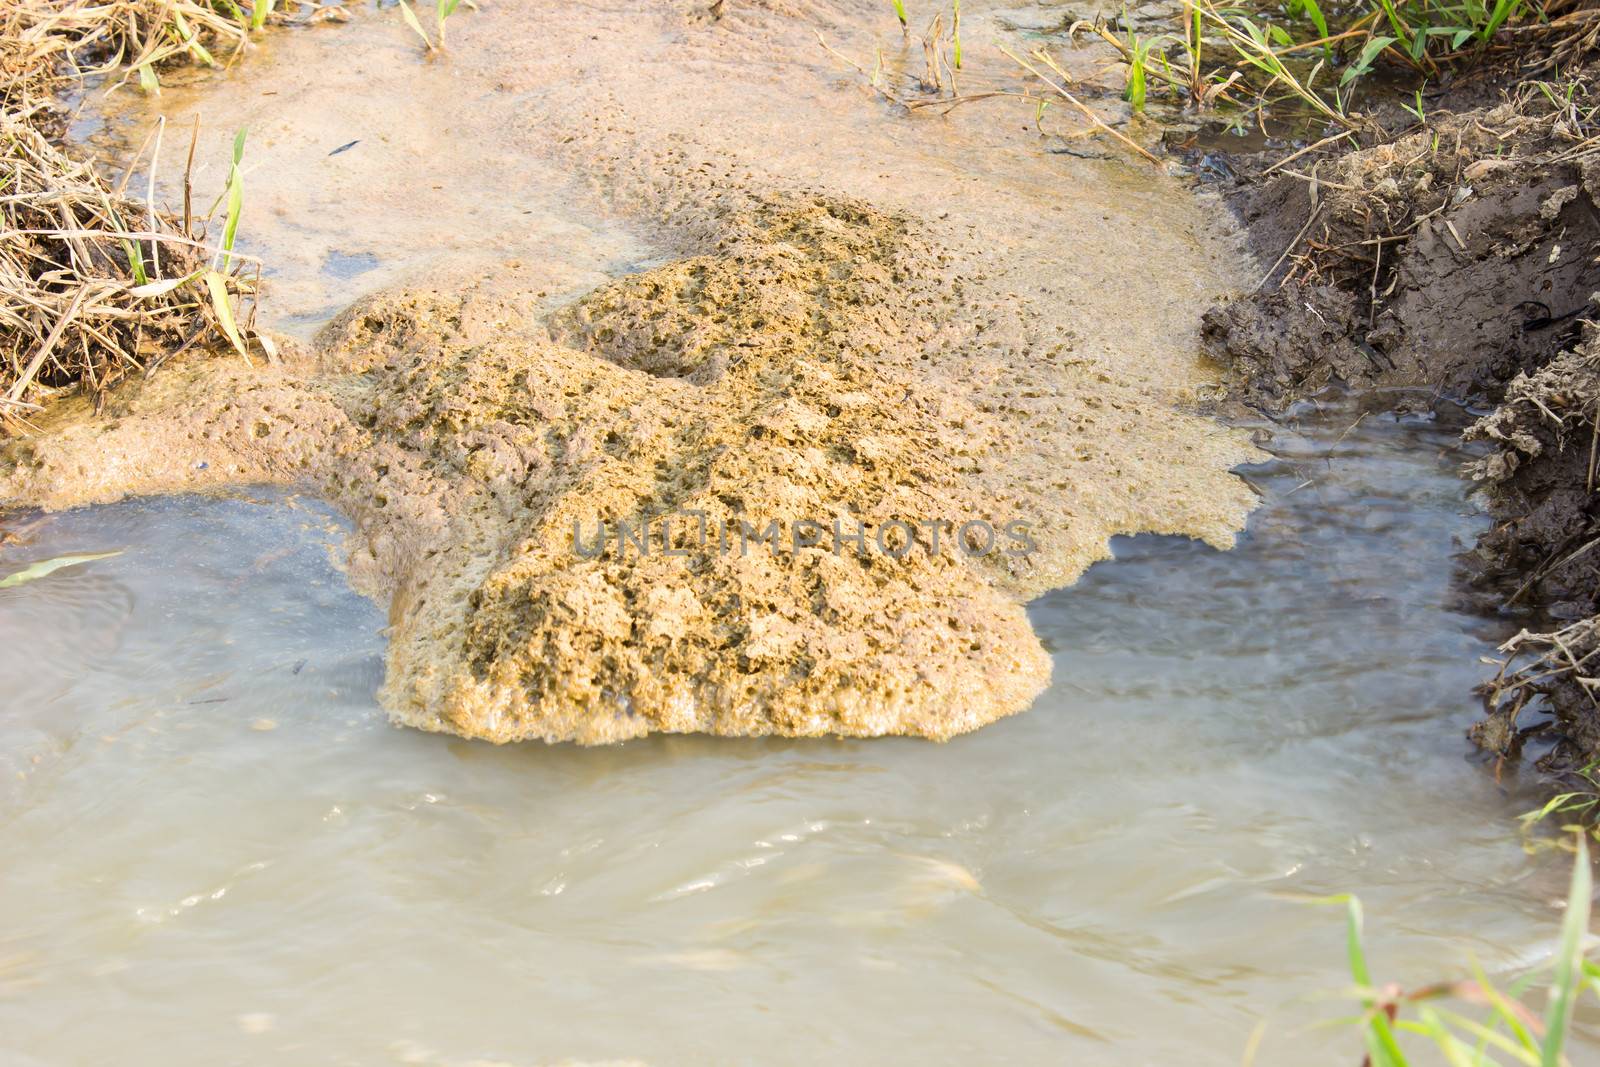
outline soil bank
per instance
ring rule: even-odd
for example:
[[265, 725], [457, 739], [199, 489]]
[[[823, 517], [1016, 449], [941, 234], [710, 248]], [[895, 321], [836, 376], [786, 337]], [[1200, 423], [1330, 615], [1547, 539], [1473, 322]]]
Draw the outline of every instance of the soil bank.
[[1600, 147], [1593, 121], [1593, 67], [1548, 77], [1548, 94], [1533, 75], [1471, 80], [1458, 93], [1430, 102], [1426, 120], [1376, 121], [1359, 136], [1297, 160], [1291, 167], [1244, 178], [1232, 195], [1262, 262], [1280, 264], [1254, 293], [1208, 311], [1203, 329], [1208, 352], [1231, 369], [1239, 395], [1268, 409], [1336, 382], [1362, 387], [1417, 386], [1488, 412], [1464, 434], [1492, 446], [1488, 455], [1468, 467], [1495, 522], [1461, 558], [1463, 581], [1483, 606], [1523, 630], [1505, 646], [1508, 667], [1484, 689], [1485, 720], [1471, 731], [1475, 741], [1500, 757], [1516, 757], [1529, 736], [1545, 733], [1554, 742], [1541, 764], [1548, 769], [1575, 769], [1600, 756], [1600, 719], [1592, 662], [1600, 644], [1595, 616], [1600, 590], [1600, 511], [1596, 497], [1595, 442], [1600, 420], [1600, 341], [1592, 327], [1600, 285]]

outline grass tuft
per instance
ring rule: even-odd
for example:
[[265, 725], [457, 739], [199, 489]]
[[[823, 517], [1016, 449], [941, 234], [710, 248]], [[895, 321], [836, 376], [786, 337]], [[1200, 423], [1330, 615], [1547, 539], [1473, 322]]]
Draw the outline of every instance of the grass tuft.
[[159, 91], [159, 68], [179, 60], [211, 66], [245, 47], [251, 34], [269, 25], [341, 20], [347, 16], [339, 6], [322, 6], [312, 0], [244, 0], [197, 0], [8, 0], [0, 6], [0, 103], [19, 107], [32, 101], [18, 98], [47, 92], [58, 78], [122, 72], [122, 82], [133, 77], [145, 91]]
[[[191, 142], [182, 212], [169, 211], [154, 201], [163, 127], [158, 125], [148, 159], [142, 147], [120, 183], [112, 185], [91, 164], [72, 159], [48, 136], [61, 128], [51, 95], [67, 80], [106, 75], [114, 88], [133, 77], [147, 91], [159, 91], [159, 69], [174, 62], [215, 65], [247, 44], [250, 33], [268, 25], [339, 18], [339, 9], [299, 0], [13, 0], [0, 6], [0, 428], [18, 430], [51, 396], [79, 389], [99, 408], [112, 385], [132, 374], [149, 372], [172, 355], [192, 347], [228, 347], [251, 359], [256, 262], [235, 249], [243, 202], [243, 130], [235, 140], [222, 232], [213, 244], [190, 209]], [[149, 172], [142, 200], [125, 187], [142, 161]]]
[[[248, 304], [255, 287], [243, 276], [253, 263], [227, 247], [209, 248], [196, 224], [134, 199], [108, 183], [88, 165], [71, 160], [33, 128], [9, 115], [0, 114], [0, 387], [0, 418], [16, 428], [52, 394], [78, 386], [99, 406], [109, 388], [127, 375], [149, 371], [170, 353], [215, 339], [247, 354], [250, 314], [242, 325], [229, 300]], [[240, 200], [229, 192], [229, 224], [235, 232]], [[231, 245], [232, 231], [221, 242]]]
[[[1529, 1067], [1569, 1067], [1565, 1052], [1577, 1003], [1586, 991], [1600, 998], [1600, 968], [1585, 959], [1585, 943], [1591, 911], [1593, 877], [1585, 836], [1579, 833], [1572, 842], [1575, 854], [1562, 926], [1548, 969], [1550, 976], [1542, 1018], [1521, 1001], [1543, 972], [1526, 975], [1502, 991], [1475, 965], [1472, 979], [1405, 990], [1394, 984], [1376, 985], [1365, 952], [1361, 901], [1347, 894], [1318, 901], [1346, 908], [1345, 937], [1347, 964], [1362, 1011], [1348, 1022], [1361, 1028], [1367, 1063], [1374, 1067], [1407, 1067], [1424, 1062], [1401, 1038], [1403, 1034], [1422, 1038], [1453, 1067], [1493, 1067], [1500, 1064], [1520, 1064]], [[1443, 1005], [1450, 1000], [1488, 1010], [1479, 1019]]]

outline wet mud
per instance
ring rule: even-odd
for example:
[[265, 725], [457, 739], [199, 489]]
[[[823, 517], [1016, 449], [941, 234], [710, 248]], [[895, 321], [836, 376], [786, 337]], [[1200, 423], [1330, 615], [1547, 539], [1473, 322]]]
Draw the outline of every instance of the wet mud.
[[[1493, 106], [1470, 106], [1483, 89], [1473, 86], [1453, 113], [1444, 105], [1423, 127], [1367, 136], [1378, 142], [1303, 160], [1282, 173], [1246, 178], [1232, 195], [1262, 263], [1277, 264], [1254, 293], [1209, 310], [1203, 330], [1207, 352], [1230, 369], [1239, 396], [1268, 410], [1337, 382], [1357, 386], [1422, 386], [1487, 413], [1463, 434], [1491, 450], [1467, 467], [1495, 521], [1461, 557], [1463, 580], [1483, 608], [1536, 635], [1594, 617], [1600, 592], [1600, 560], [1591, 551], [1600, 532], [1594, 446], [1600, 398], [1600, 345], [1590, 327], [1600, 286], [1600, 157], [1589, 143], [1582, 107], [1592, 75], [1574, 74], [1577, 104], [1561, 106], [1528, 85]], [[1546, 769], [1573, 768], [1600, 755], [1600, 720], [1591, 691], [1594, 627], [1585, 623], [1558, 640], [1513, 641], [1507, 652], [1539, 644], [1534, 685], [1523, 684], [1515, 655], [1502, 678], [1484, 687], [1485, 719], [1471, 734], [1479, 744], [1500, 756], [1516, 756], [1529, 736], [1547, 735]]]
[[1273, 400], [1302, 395], [1337, 379], [1356, 386], [1431, 385], [1452, 396], [1480, 399], [1497, 396], [1518, 372], [1536, 369], [1577, 338], [1578, 322], [1600, 278], [1592, 250], [1600, 236], [1594, 186], [1600, 174], [1593, 161], [1552, 159], [1562, 148], [1544, 120], [1509, 106], [1436, 120], [1434, 126], [1326, 161], [1312, 174], [1279, 174], [1241, 198], [1259, 258], [1270, 265], [1285, 251], [1310, 258], [1280, 286], [1281, 266], [1259, 297], [1218, 308], [1206, 317], [1207, 345], [1228, 362], [1249, 396]]
[[[435, 286], [382, 291], [359, 301], [303, 345], [284, 336], [279, 367], [188, 361], [119, 393], [99, 420], [62, 408], [42, 435], [11, 447], [0, 473], [0, 500], [47, 509], [253, 481], [310, 485], [356, 521], [347, 564], [353, 586], [390, 607], [386, 705], [401, 723], [492, 740], [611, 742], [652, 732], [949, 737], [1027, 707], [1048, 681], [1049, 661], [1022, 608], [1033, 595], [1072, 582], [1122, 532], [1182, 533], [1227, 548], [1255, 498], [1230, 469], [1256, 455], [1246, 439], [1195, 410], [1214, 377], [1197, 355], [1197, 312], [1238, 278], [1227, 238], [1175, 182], [1117, 164], [1052, 161], [1026, 132], [995, 129], [994, 117], [921, 123], [885, 108], [813, 44], [817, 32], [863, 47], [882, 21], [849, 10], [744, 8], [717, 21], [674, 9], [648, 15], [588, 7], [464, 18], [449, 61], [461, 97], [484, 92], [470, 122], [566, 177], [594, 228], [630, 227], [658, 263], [561, 302], [545, 280], [579, 276], [530, 247], [516, 261], [450, 262]], [[414, 122], [453, 138], [447, 115], [410, 115], [378, 143], [401, 143]], [[403, 25], [355, 25], [372, 50], [392, 49]], [[327, 137], [314, 111], [304, 131], [285, 120], [274, 145]], [[279, 184], [272, 217], [295, 218], [292, 183]], [[973, 40], [1005, 31], [981, 10], [971, 17]], [[594, 554], [596, 531], [650, 530], [643, 543], [614, 535]], [[1125, 278], [1138, 268], [1146, 308], [1130, 307]], [[328, 45], [310, 37], [284, 45], [285, 60]], [[265, 221], [258, 246], [292, 239]], [[951, 175], [977, 169], [970, 194]]]

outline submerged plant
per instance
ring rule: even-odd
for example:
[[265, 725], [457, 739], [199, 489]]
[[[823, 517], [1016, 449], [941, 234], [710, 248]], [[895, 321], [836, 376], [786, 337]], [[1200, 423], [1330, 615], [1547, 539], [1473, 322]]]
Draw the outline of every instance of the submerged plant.
[[1556, 819], [1558, 828], [1566, 833], [1583, 833], [1600, 842], [1600, 759], [1586, 765], [1571, 775], [1573, 787], [1552, 797], [1542, 806], [1519, 816], [1531, 851], [1537, 851], [1551, 844], [1547, 838], [1535, 837], [1534, 833], [1552, 819]]
[[1036, 49], [1027, 60], [1002, 47], [1001, 52], [1040, 81], [1058, 97], [1069, 105], [1088, 122], [1087, 129], [1103, 133], [1118, 141], [1152, 163], [1159, 164], [1160, 160], [1145, 148], [1107, 123], [1068, 89], [1071, 79], [1044, 48]]
[[[443, 51], [446, 43], [446, 22], [456, 11], [462, 0], [435, 0], [435, 30], [437, 37], [437, 43], [428, 35], [415, 11], [408, 0], [397, 0], [403, 19], [422, 41], [427, 52]], [[476, 8], [472, 0], [467, 0], [468, 8]]]
[[122, 554], [121, 550], [99, 553], [66, 555], [33, 563], [12, 574], [0, 579], [0, 589], [11, 588], [46, 577], [58, 570], [91, 562], [114, 557]]

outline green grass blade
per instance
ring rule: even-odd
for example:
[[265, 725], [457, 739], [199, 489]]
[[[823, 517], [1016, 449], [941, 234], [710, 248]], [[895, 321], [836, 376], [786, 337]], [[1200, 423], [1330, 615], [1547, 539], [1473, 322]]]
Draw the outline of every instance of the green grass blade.
[[[1326, 18], [1316, 0], [1295, 0], [1291, 5], [1291, 12], [1303, 13], [1308, 17], [1317, 30], [1319, 39], [1331, 36]], [[1332, 45], [1324, 45], [1325, 52]]]
[[1515, 10], [1521, 6], [1520, 0], [1498, 0], [1493, 10], [1480, 33], [1480, 39], [1486, 41], [1492, 36]]
[[1136, 49], [1132, 57], [1133, 61], [1129, 67], [1125, 95], [1133, 112], [1138, 113], [1144, 110], [1147, 93], [1147, 80], [1142, 49]]
[[222, 265], [225, 271], [229, 265], [242, 210], [242, 174], [240, 166], [242, 160], [247, 128], [240, 128], [235, 137], [228, 185], [226, 193], [227, 212], [222, 241], [223, 260]]
[[952, 34], [954, 67], [959, 71], [962, 66], [962, 47], [960, 33], [960, 0], [953, 0], [953, 17]]
[[[123, 237], [119, 239], [135, 285], [140, 286], [148, 284], [150, 280], [143, 264], [143, 251], [138, 242], [130, 238]], [[107, 195], [103, 192], [99, 195], [104, 209], [118, 232], [127, 232], [129, 228]]]
[[1403, 21], [1391, 0], [1377, 0], [1397, 38], [1409, 47], [1411, 43], [1411, 34], [1408, 27]]
[[142, 261], [142, 253], [136, 242], [128, 239], [122, 239], [121, 243], [133, 277], [136, 285], [142, 286], [148, 284], [149, 279]]
[[225, 277], [217, 271], [207, 271], [205, 281], [213, 307], [223, 332], [248, 364], [253, 365], [242, 337], [238, 329], [229, 298]]
[[1524, 823], [1536, 823], [1541, 821], [1558, 810], [1565, 810], [1565, 805], [1569, 802], [1585, 796], [1578, 792], [1565, 792], [1557, 795], [1549, 800], [1542, 808], [1524, 813], [1517, 818]]
[[1483, 1060], [1472, 1048], [1451, 1032], [1439, 1014], [1431, 1009], [1424, 1008], [1419, 1011], [1419, 1021], [1412, 1023], [1399, 1023], [1399, 1028], [1422, 1035], [1430, 1039], [1445, 1057], [1451, 1067], [1482, 1067]]
[[106, 553], [67, 555], [34, 563], [0, 580], [0, 589], [9, 588], [40, 579], [60, 569], [92, 561], [114, 557], [122, 554], [119, 550]]
[[428, 51], [433, 51], [435, 47], [432, 41], [428, 36], [407, 0], [397, 0], [403, 17], [406, 22], [422, 40]]
[[1545, 1036], [1541, 1051], [1541, 1067], [1560, 1067], [1563, 1047], [1570, 1027], [1573, 1011], [1583, 976], [1582, 962], [1585, 936], [1588, 928], [1593, 892], [1592, 875], [1585, 837], [1579, 835], [1558, 953], [1555, 962], [1555, 974], [1545, 1017]]
[[1488, 1026], [1454, 1012], [1443, 1010], [1439, 1014], [1454, 1027], [1478, 1038], [1484, 1047], [1492, 1047], [1510, 1057], [1517, 1062], [1533, 1067], [1539, 1062], [1536, 1054], [1522, 1047], [1516, 1042]]
[[1363, 912], [1359, 899], [1353, 896], [1343, 898], [1347, 908], [1346, 941], [1348, 964], [1353, 978], [1360, 987], [1371, 988], [1370, 973], [1364, 952], [1362, 940]]
[[[1489, 1002], [1494, 1018], [1504, 1022], [1522, 1049], [1537, 1052], [1539, 1044], [1525, 1017], [1526, 1011], [1519, 1002], [1514, 1002], [1493, 985], [1479, 963], [1474, 961], [1474, 974], [1480, 991]], [[1513, 987], [1514, 992], [1527, 988], [1525, 983], [1519, 987]], [[1526, 981], [1531, 982], [1531, 974]]]
[[220, 7], [242, 26], [246, 27], [250, 26], [250, 18], [242, 11], [234, 0], [214, 0], [213, 7]]
[[165, 279], [136, 286], [129, 289], [129, 295], [139, 299], [149, 299], [163, 295], [193, 281], [200, 276], [201, 271], [196, 271], [189, 274], [176, 278]]
[[1354, 62], [1349, 65], [1343, 73], [1340, 80], [1342, 86], [1366, 74], [1378, 55], [1385, 49], [1397, 42], [1398, 38], [1387, 36], [1376, 36], [1369, 39]]
[[1351, 974], [1357, 985], [1368, 991], [1363, 998], [1369, 1017], [1364, 1033], [1369, 1054], [1375, 1067], [1405, 1067], [1407, 1061], [1396, 1040], [1392, 1025], [1371, 991], [1373, 986], [1362, 940], [1363, 912], [1359, 899], [1351, 894], [1333, 901], [1343, 900], [1347, 908], [1346, 947], [1348, 964]]
[[195, 31], [191, 28], [181, 12], [174, 10], [172, 16], [173, 31], [178, 39], [193, 56], [207, 66], [216, 67], [217, 63], [208, 50], [201, 44]]

